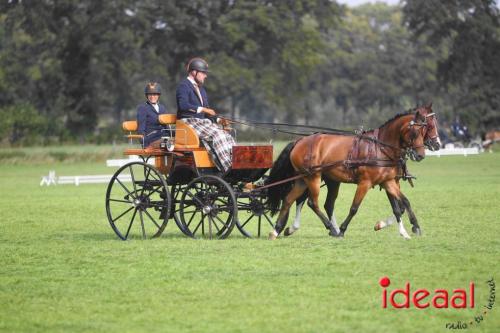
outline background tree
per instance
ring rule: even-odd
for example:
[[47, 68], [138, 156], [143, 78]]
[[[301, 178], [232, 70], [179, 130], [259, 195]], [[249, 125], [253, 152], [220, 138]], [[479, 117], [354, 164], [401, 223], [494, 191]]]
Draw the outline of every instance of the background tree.
[[463, 122], [476, 125], [481, 128], [500, 126], [500, 69], [500, 47], [499, 10], [495, 0], [455, 0], [446, 2], [423, 0], [407, 0], [404, 9], [405, 19], [409, 28], [416, 37], [423, 36], [433, 45], [445, 45], [448, 49], [443, 58], [438, 60], [437, 74], [442, 84], [447, 85], [454, 111], [455, 116], [459, 116]]
[[121, 136], [120, 123], [135, 116], [136, 105], [144, 100], [143, 87], [149, 81], [159, 81], [163, 88], [162, 101], [171, 112], [176, 112], [175, 89], [179, 80], [186, 75], [184, 64], [192, 56], [201, 56], [209, 60], [211, 71], [207, 85], [213, 106], [231, 117], [340, 127], [377, 126], [387, 118], [416, 105], [433, 101], [443, 121], [460, 116], [464, 122], [479, 128], [499, 125], [499, 43], [498, 10], [495, 1], [464, 0], [443, 2], [408, 0], [400, 7], [378, 3], [349, 8], [328, 0], [231, 0], [219, 1], [143, 0], [84, 1], [80, 3], [70, 0], [12, 0], [0, 2], [0, 109], [7, 113], [31, 109], [38, 116], [32, 118], [43, 131], [28, 140], [21, 138], [29, 135], [27, 131], [18, 131], [17, 140], [11, 140], [12, 129], [2, 130], [0, 140], [5, 144], [49, 143], [70, 141], [87, 142], [108, 142]]

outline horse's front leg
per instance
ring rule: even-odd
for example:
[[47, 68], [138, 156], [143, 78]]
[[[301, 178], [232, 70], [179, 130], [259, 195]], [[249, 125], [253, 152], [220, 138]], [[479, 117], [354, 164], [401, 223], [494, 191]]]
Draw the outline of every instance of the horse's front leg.
[[407, 209], [410, 222], [412, 225], [412, 232], [418, 236], [420, 236], [422, 233], [421, 229], [419, 225], [416, 217], [411, 207], [411, 205], [409, 201], [404, 194], [400, 192], [401, 197], [401, 201], [402, 203], [406, 208]]
[[340, 232], [339, 237], [343, 237], [346, 231], [351, 220], [357, 212], [358, 209], [364, 197], [373, 184], [369, 181], [365, 181], [358, 184], [354, 198], [348, 215], [342, 224], [340, 228]]
[[269, 233], [268, 240], [275, 240], [282, 231], [286, 224], [287, 223], [289, 210], [294, 201], [302, 195], [306, 188], [305, 184], [303, 180], [296, 180], [293, 187], [283, 201], [282, 207], [279, 214], [274, 230]]
[[[380, 220], [375, 224], [374, 229], [376, 231], [380, 230], [389, 226], [397, 222], [395, 215], [393, 215], [381, 220]], [[402, 201], [397, 201], [396, 204], [398, 204], [401, 215], [405, 214], [404, 213], [404, 207], [401, 202]], [[394, 198], [386, 190], [386, 194], [388, 198], [388, 199], [391, 203], [391, 207], [394, 204], [390, 201]], [[398, 183], [398, 187], [400, 187], [399, 182]]]
[[393, 211], [395, 217], [398, 223], [400, 235], [406, 239], [411, 239], [411, 238], [404, 227], [402, 220], [402, 215], [405, 209], [400, 205], [400, 201], [401, 195], [399, 187], [395, 181], [391, 180], [384, 183], [383, 186], [385, 189]]

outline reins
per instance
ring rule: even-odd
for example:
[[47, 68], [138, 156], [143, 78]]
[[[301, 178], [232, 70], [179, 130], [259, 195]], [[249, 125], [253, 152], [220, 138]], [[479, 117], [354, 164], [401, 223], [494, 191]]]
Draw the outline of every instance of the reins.
[[[301, 136], [306, 136], [311, 135], [317, 133], [328, 134], [346, 135], [347, 136], [356, 135], [355, 131], [343, 130], [324, 127], [307, 125], [300, 125], [284, 123], [278, 123], [250, 121], [246, 121], [224, 117], [218, 117], [225, 120], [231, 123], [233, 123], [247, 126], [261, 129], [270, 130], [274, 132], [278, 132], [287, 134], [291, 134]], [[314, 132], [299, 132], [289, 131], [278, 128], [280, 126], [284, 127], [297, 128], [301, 128], [315, 130]]]
[[[399, 147], [389, 144], [371, 136], [366, 135], [369, 131], [365, 131], [359, 132], [355, 130], [351, 131], [335, 129], [324, 127], [305, 125], [298, 125], [283, 123], [257, 122], [251, 122], [223, 117], [218, 117], [232, 123], [283, 133], [301, 136], [306, 136], [314, 134], [326, 134], [350, 136], [357, 136], [359, 140], [371, 141], [383, 147], [389, 148], [396, 152], [397, 158], [390, 157], [383, 149], [379, 150], [390, 159], [381, 159], [377, 158], [368, 160], [341, 160], [319, 165], [314, 165], [296, 175], [273, 183], [264, 185], [253, 189], [249, 192], [254, 192], [302, 178], [306, 177], [319, 171], [340, 165], [344, 165], [350, 169], [361, 166], [384, 167], [395, 167], [399, 165], [403, 168], [403, 178], [406, 178], [405, 172], [406, 168], [405, 152], [409, 147]], [[275, 126], [284, 126], [294, 128], [303, 128], [317, 130], [313, 133], [309, 133], [289, 131], [277, 128]], [[431, 127], [425, 122], [419, 122], [412, 120], [408, 125], [408, 129], [415, 126], [424, 127]], [[425, 116], [425, 119], [435, 115], [431, 113]], [[411, 148], [419, 148], [426, 145], [420, 145], [416, 147], [411, 145]], [[413, 140], [410, 141], [413, 145]]]

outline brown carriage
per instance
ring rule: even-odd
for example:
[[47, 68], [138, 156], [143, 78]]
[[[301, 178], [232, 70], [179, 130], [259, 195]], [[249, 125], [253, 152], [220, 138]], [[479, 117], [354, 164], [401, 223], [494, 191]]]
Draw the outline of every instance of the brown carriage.
[[[131, 237], [147, 238], [160, 236], [172, 218], [185, 235], [192, 237], [226, 238], [236, 226], [245, 237], [260, 236], [262, 227], [267, 224], [274, 226], [265, 207], [266, 189], [247, 191], [245, 184], [260, 181], [272, 164], [273, 149], [272, 145], [237, 145], [233, 147], [231, 171], [223, 173], [217, 167], [217, 158], [212, 152], [211, 143], [199, 139], [195, 131], [173, 115], [169, 114], [159, 116], [160, 121], [165, 127], [161, 143], [157, 148], [130, 148], [125, 150], [124, 155], [139, 155], [140, 160], [131, 162], [119, 168], [112, 178], [108, 186], [106, 196], [106, 209], [109, 223], [119, 238], [125, 240]], [[137, 121], [127, 121], [122, 124], [131, 143], [136, 140], [142, 143], [143, 137], [136, 133]]]

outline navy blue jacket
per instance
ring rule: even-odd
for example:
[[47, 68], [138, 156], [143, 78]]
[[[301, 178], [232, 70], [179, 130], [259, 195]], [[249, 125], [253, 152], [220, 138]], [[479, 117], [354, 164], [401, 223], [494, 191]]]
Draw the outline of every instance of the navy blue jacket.
[[161, 138], [162, 135], [161, 130], [163, 127], [159, 122], [158, 115], [167, 113], [165, 106], [159, 104], [159, 112], [157, 113], [153, 106], [149, 102], [145, 102], [137, 107], [137, 116], [138, 128], [137, 133], [144, 135], [144, 147], [149, 146], [151, 142], [155, 141]]
[[199, 88], [203, 101], [203, 105], [201, 102], [192, 83], [186, 78], [179, 83], [176, 91], [177, 111], [177, 115], [178, 119], [187, 118], [205, 118], [205, 113], [202, 112], [198, 113], [196, 112], [198, 107], [209, 107], [207, 94], [203, 86]]

